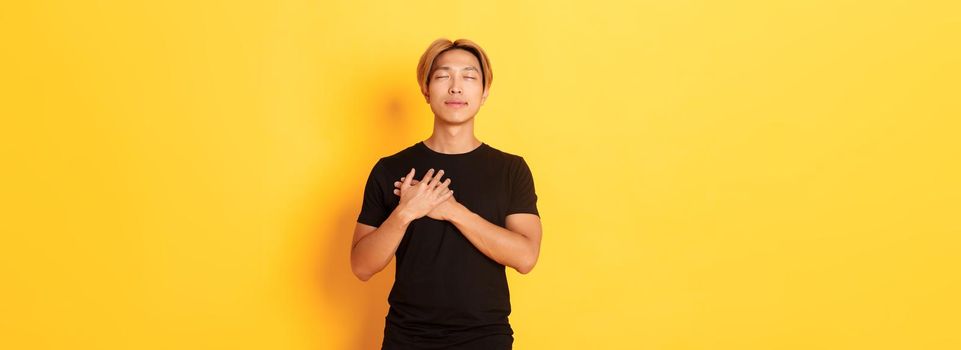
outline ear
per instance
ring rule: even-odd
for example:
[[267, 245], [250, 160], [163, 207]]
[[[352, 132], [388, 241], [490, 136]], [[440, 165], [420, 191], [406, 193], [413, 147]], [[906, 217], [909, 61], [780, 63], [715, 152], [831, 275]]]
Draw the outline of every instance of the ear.
[[486, 100], [489, 94], [489, 88], [485, 88], [484, 92], [483, 92], [480, 104], [482, 106]]

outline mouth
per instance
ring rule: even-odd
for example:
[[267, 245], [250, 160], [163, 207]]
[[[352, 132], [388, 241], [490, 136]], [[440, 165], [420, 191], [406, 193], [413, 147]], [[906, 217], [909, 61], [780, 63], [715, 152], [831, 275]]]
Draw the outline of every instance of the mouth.
[[458, 108], [462, 108], [467, 106], [467, 102], [465, 101], [445, 101], [444, 104], [449, 107], [457, 109]]

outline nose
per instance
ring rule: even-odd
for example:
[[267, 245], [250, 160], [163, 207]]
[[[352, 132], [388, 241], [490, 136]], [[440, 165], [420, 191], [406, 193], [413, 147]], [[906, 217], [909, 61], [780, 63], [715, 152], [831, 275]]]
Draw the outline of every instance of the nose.
[[449, 93], [453, 94], [457, 94], [462, 93], [462, 90], [460, 84], [461, 84], [459, 80], [457, 79], [453, 79], [452, 83], [449, 89]]

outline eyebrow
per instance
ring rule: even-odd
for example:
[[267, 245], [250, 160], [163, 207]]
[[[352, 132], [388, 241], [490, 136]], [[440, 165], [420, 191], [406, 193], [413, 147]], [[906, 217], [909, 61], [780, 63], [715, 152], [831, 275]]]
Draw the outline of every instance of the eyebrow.
[[[463, 69], [465, 71], [471, 70], [479, 72], [479, 69], [474, 66], [468, 66]], [[442, 66], [435, 69], [435, 72], [441, 70], [451, 70], [451, 67], [444, 65], [446, 66]]]

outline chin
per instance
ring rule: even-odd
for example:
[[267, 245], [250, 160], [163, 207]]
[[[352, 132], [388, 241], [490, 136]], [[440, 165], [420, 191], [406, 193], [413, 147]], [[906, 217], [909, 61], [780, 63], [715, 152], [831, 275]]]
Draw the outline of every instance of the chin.
[[462, 124], [466, 123], [470, 121], [475, 117], [472, 116], [440, 116], [437, 118], [447, 124], [454, 124], [452, 125]]
[[447, 124], [454, 124], [452, 125], [463, 124], [469, 122], [475, 117], [477, 111], [462, 111], [466, 113], [456, 113], [449, 115], [439, 114], [435, 114], [435, 118]]

